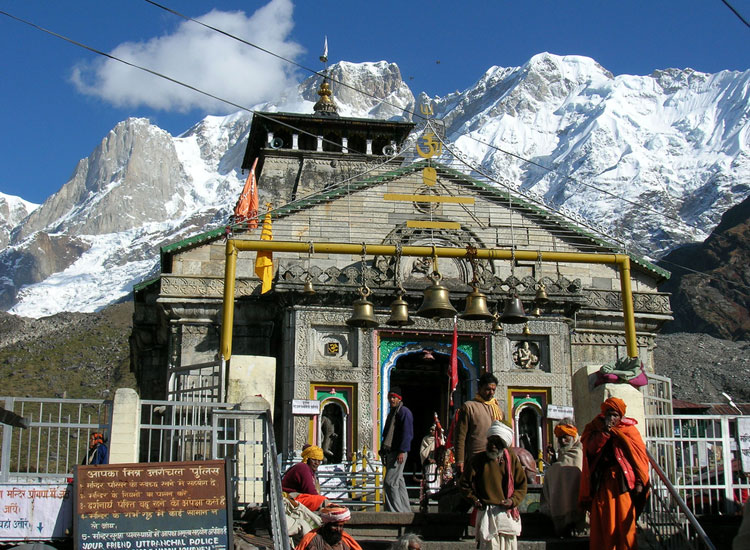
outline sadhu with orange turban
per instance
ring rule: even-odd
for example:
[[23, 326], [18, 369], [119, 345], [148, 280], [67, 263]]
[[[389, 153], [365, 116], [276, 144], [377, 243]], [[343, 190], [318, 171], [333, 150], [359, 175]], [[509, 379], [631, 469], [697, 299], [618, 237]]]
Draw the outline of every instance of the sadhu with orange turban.
[[551, 518], [558, 536], [568, 536], [585, 528], [585, 514], [579, 506], [578, 500], [583, 454], [583, 450], [574, 421], [570, 418], [561, 419], [554, 429], [554, 433], [557, 439], [558, 446], [555, 460], [545, 470], [544, 482], [542, 490], [541, 509], [543, 513]]
[[590, 510], [590, 547], [604, 550], [615, 550], [636, 548], [636, 520], [646, 500], [649, 480], [649, 461], [645, 445], [636, 425], [638, 421], [624, 416], [627, 406], [622, 399], [610, 397], [601, 404], [601, 412], [585, 428], [581, 439], [584, 450], [584, 455], [579, 497], [580, 504]]
[[294, 550], [308, 550], [322, 548], [339, 548], [342, 550], [361, 550], [361, 546], [347, 533], [344, 530], [344, 523], [348, 521], [351, 517], [349, 509], [343, 506], [328, 506], [319, 511], [323, 525], [319, 528], [311, 531], [305, 535]]

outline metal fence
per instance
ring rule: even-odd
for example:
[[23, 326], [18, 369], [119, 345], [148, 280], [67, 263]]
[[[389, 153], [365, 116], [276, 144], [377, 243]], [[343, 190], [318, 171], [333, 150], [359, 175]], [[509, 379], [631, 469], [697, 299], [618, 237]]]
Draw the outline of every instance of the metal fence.
[[657, 546], [664, 550], [717, 550], [709, 538], [695, 516], [686, 504], [666, 474], [649, 452], [651, 492], [647, 509], [642, 517], [651, 529], [647, 534], [650, 547]]
[[46, 481], [71, 476], [74, 466], [82, 463], [87, 452], [90, 433], [96, 432], [110, 434], [112, 411], [112, 401], [99, 400], [0, 397], [0, 406], [22, 417], [27, 427], [0, 424], [0, 481]]
[[740, 447], [735, 428], [738, 416], [701, 415], [695, 416], [672, 415], [668, 416], [646, 416], [646, 442], [648, 449], [694, 515], [713, 514], [737, 514], [750, 493], [750, 478], [742, 471], [739, 453]]
[[[332, 502], [345, 505], [355, 511], [374, 510], [379, 512], [383, 503], [382, 487], [383, 469], [382, 463], [366, 446], [352, 454], [351, 460], [331, 465], [321, 465], [316, 473], [320, 486], [320, 492]], [[281, 471], [284, 472], [300, 461], [300, 456], [287, 456], [282, 462]]]

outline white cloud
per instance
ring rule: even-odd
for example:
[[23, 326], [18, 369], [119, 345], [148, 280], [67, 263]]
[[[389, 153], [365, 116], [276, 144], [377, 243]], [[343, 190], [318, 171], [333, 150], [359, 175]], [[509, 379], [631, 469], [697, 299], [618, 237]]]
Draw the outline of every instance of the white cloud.
[[[294, 66], [259, 50], [191, 21], [185, 21], [171, 34], [151, 39], [146, 42], [126, 42], [116, 47], [110, 54], [240, 105], [249, 107], [279, 96], [286, 89], [296, 86]], [[111, 59], [98, 59], [93, 62], [80, 65], [74, 69], [71, 79], [80, 92], [98, 97], [119, 107], [147, 106], [157, 110], [186, 112], [193, 109], [217, 113], [236, 111], [236, 108], [164, 79]], [[287, 58], [293, 59], [302, 53], [302, 47], [287, 38], [293, 27], [293, 5], [291, 0], [272, 0], [249, 17], [243, 12], [225, 12], [214, 10], [196, 19]]]

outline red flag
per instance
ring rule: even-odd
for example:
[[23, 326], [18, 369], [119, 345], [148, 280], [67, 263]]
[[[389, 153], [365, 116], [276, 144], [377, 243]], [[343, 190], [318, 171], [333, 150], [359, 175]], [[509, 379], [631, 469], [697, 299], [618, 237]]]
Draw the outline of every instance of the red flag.
[[256, 158], [251, 169], [242, 192], [235, 207], [234, 213], [235, 223], [239, 223], [246, 221], [248, 227], [253, 229], [258, 227], [258, 220], [259, 198], [257, 184], [255, 176], [255, 171], [258, 159]]
[[438, 417], [437, 412], [434, 412], [435, 437], [434, 448], [436, 450], [444, 445], [444, 436], [443, 429]]
[[458, 380], [458, 371], [457, 346], [458, 348], [457, 339], [457, 318], [454, 317], [452, 348], [450, 360], [450, 405], [453, 406], [453, 394], [457, 386]]

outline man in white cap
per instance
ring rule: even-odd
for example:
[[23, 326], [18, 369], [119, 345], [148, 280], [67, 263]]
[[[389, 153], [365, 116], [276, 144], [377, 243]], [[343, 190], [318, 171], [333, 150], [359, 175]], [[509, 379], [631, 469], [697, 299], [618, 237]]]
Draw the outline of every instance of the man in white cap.
[[525, 471], [519, 460], [510, 448], [513, 440], [513, 430], [505, 423], [494, 420], [487, 433], [486, 452], [475, 455], [465, 468], [459, 483], [463, 494], [472, 501], [477, 509], [475, 532], [479, 550], [515, 550], [517, 546], [517, 537], [521, 531], [520, 515], [518, 507], [527, 494], [527, 480]]
[[361, 550], [361, 546], [348, 534], [344, 530], [344, 524], [352, 517], [349, 509], [343, 506], [329, 506], [321, 509], [319, 512], [323, 524], [320, 528], [313, 530], [306, 534], [295, 548], [295, 550]]

